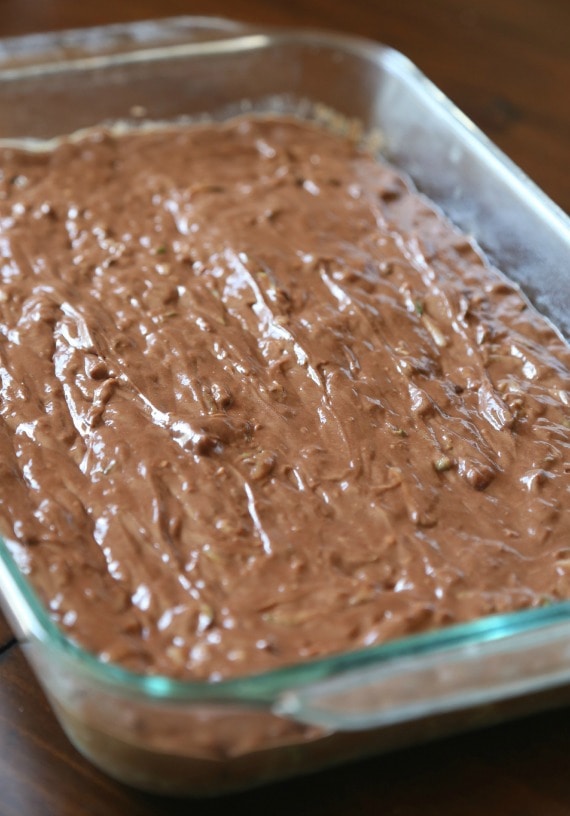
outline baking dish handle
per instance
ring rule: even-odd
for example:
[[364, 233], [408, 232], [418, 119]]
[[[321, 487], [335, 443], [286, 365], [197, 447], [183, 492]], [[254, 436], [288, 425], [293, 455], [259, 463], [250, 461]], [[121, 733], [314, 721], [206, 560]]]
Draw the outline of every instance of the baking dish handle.
[[437, 714], [484, 705], [561, 685], [570, 681], [570, 623], [562, 622], [535, 630], [488, 641], [468, 644], [410, 657], [401, 657], [289, 691], [280, 697], [274, 709], [276, 713], [309, 724], [337, 731], [355, 731], [390, 725]]
[[129, 52], [242, 36], [256, 30], [253, 26], [219, 17], [197, 16], [181, 16], [161, 19], [41, 33], [0, 39], [0, 72], [69, 61], [94, 57], [108, 57]]

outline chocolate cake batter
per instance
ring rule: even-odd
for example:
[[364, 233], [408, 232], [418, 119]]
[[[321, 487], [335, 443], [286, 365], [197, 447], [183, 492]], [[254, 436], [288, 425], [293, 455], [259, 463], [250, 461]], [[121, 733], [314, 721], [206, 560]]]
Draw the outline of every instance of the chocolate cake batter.
[[216, 125], [113, 134], [100, 129], [44, 152], [0, 150], [0, 528], [21, 567], [65, 633], [102, 658], [137, 671], [215, 680], [365, 646], [416, 631], [570, 597], [570, 350], [506, 279], [489, 267], [474, 247], [393, 171], [341, 138], [291, 119], [251, 119]]

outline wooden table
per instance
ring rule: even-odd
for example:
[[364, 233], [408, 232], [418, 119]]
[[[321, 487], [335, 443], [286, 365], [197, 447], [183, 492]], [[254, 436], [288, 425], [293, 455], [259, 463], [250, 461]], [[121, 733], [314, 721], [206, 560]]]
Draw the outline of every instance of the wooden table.
[[[564, 709], [422, 747], [411, 749], [234, 797], [192, 804], [139, 794], [107, 779], [79, 756], [65, 739], [5, 622], [0, 617], [0, 816], [71, 816], [76, 814], [137, 815], [186, 813], [219, 814], [238, 807], [252, 816], [259, 814], [353, 814], [393, 816], [474, 816], [485, 813], [506, 816], [562, 816], [570, 813], [570, 710]], [[383, 41], [403, 51], [566, 211], [570, 211], [570, 173], [568, 167], [570, 136], [570, 4], [565, 0], [471, 0], [470, 4], [444, 0], [290, 0], [280, 3], [263, 0], [196, 0], [97, 0], [96, 4], [67, 0], [0, 0], [0, 36], [179, 14], [215, 14], [258, 23], [297, 25], [336, 29]]]

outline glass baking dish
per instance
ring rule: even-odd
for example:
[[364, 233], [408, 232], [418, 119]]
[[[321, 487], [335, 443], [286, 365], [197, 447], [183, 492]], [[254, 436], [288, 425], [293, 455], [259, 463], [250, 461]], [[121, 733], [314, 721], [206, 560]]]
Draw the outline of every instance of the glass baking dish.
[[[0, 598], [8, 618], [69, 737], [80, 751], [111, 775], [141, 789], [188, 795], [213, 795], [239, 789], [567, 701], [570, 694], [570, 602], [485, 619], [275, 671], [222, 682], [181, 682], [158, 676], [139, 676], [98, 660], [66, 638], [54, 624], [0, 540]], [[214, 18], [182, 18], [21, 38], [0, 42], [0, 141], [50, 139], [103, 121], [221, 118], [248, 111], [293, 113], [380, 139], [382, 154], [411, 178], [461, 228], [476, 238], [493, 262], [512, 278], [567, 337], [570, 333], [570, 220], [402, 55], [384, 46], [340, 35], [300, 30], [261, 30]]]

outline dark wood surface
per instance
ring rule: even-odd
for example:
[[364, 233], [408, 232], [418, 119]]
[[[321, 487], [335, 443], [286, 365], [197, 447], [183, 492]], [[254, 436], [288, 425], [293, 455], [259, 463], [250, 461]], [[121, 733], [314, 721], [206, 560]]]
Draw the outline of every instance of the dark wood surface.
[[13, 639], [12, 634], [10, 628], [5, 620], [0, 613], [0, 650], [5, 649], [11, 643]]
[[[539, 715], [513, 723], [403, 751], [235, 797], [191, 804], [143, 795], [106, 779], [75, 752], [60, 730], [6, 623], [0, 618], [0, 816], [58, 816], [94, 814], [221, 814], [232, 808], [251, 814], [350, 814], [404, 816], [500, 814], [504, 816], [562, 816], [570, 813], [570, 709]], [[211, 14], [258, 23], [294, 25], [337, 29], [385, 42], [404, 52], [566, 211], [570, 211], [570, 3], [566, 0], [396, 0], [234, 0], [201, 0], [97, 0], [96, 4], [70, 0], [0, 0], [0, 36], [181, 14]]]

